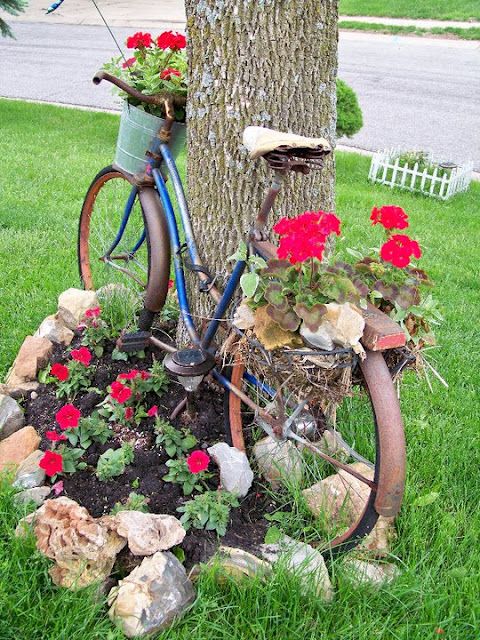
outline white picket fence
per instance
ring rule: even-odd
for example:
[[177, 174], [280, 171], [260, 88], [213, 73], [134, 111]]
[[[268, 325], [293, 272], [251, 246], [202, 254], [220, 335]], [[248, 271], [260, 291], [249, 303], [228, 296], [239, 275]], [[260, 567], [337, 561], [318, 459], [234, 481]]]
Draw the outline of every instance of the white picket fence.
[[441, 167], [439, 163], [430, 158], [429, 162], [430, 166], [422, 170], [418, 170], [418, 162], [412, 168], [407, 162], [401, 167], [400, 160], [401, 150], [385, 150], [376, 154], [372, 158], [369, 174], [369, 181], [416, 192], [420, 192], [426, 195], [446, 200], [455, 194], [467, 190], [472, 179], [473, 163], [466, 163], [462, 166], [456, 166], [447, 170]]

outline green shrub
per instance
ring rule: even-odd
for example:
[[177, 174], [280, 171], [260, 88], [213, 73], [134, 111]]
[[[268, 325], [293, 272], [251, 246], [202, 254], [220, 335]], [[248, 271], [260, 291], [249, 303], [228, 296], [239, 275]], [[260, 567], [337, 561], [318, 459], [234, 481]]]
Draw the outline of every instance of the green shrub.
[[337, 115], [336, 134], [338, 138], [345, 136], [351, 137], [361, 129], [363, 125], [363, 118], [356, 94], [345, 82], [337, 78]]

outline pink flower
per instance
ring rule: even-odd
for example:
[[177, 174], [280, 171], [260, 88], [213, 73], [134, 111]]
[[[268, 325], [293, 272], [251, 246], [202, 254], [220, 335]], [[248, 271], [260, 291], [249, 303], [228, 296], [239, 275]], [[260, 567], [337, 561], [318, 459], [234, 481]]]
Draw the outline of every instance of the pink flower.
[[45, 434], [46, 438], [53, 442], [63, 441], [67, 440], [67, 437], [63, 434], [59, 434], [54, 431], [47, 431]]
[[65, 481], [61, 480], [52, 485], [52, 490], [55, 496], [61, 495], [59, 494], [62, 493], [64, 489], [64, 482]]
[[71, 404], [65, 404], [56, 414], [56, 419], [61, 429], [65, 430], [65, 429], [78, 427], [79, 421], [81, 417], [81, 413], [76, 407]]
[[187, 465], [191, 473], [196, 474], [201, 472], [207, 469], [210, 461], [210, 457], [202, 450], [195, 450], [186, 458]]
[[96, 307], [88, 309], [85, 313], [85, 317], [88, 318], [96, 318], [100, 316], [101, 312], [101, 310], [99, 306]]
[[75, 349], [71, 351], [72, 359], [81, 363], [85, 366], [88, 367], [92, 359], [92, 355], [88, 348], [84, 347], [80, 347], [79, 349]]
[[152, 417], [157, 416], [158, 414], [158, 407], [157, 405], [153, 405], [147, 412], [147, 416]]

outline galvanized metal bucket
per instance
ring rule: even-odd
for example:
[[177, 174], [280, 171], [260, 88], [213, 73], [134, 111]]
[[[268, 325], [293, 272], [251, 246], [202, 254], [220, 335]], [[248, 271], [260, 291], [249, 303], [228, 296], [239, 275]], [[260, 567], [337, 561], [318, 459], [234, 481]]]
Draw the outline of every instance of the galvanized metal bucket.
[[[149, 114], [125, 101], [121, 117], [115, 157], [115, 164], [125, 171], [134, 174], [143, 170], [147, 162], [146, 153], [151, 147], [156, 135], [165, 122], [162, 118]], [[186, 126], [182, 123], [174, 122], [169, 146], [175, 159], [185, 147], [186, 137]]]

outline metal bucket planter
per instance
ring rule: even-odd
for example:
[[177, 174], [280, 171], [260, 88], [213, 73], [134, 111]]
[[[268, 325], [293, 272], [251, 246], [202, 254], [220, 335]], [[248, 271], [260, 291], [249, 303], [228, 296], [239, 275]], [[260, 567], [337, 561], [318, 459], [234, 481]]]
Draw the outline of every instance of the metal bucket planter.
[[[148, 113], [124, 101], [124, 105], [121, 117], [114, 164], [127, 172], [134, 174], [142, 171], [147, 164], [146, 152], [150, 150], [158, 132], [166, 120]], [[175, 122], [172, 129], [172, 134], [169, 146], [175, 159], [185, 148], [186, 136], [186, 124]]]

